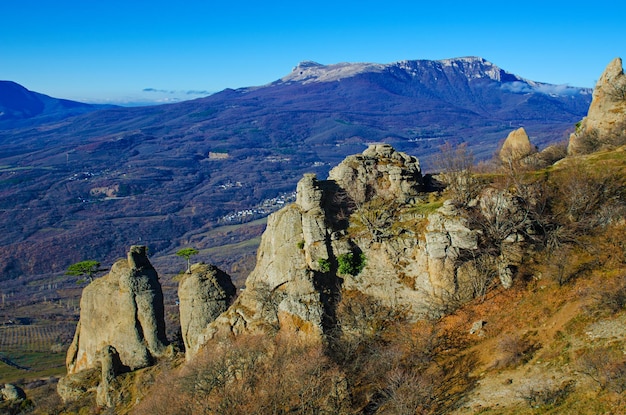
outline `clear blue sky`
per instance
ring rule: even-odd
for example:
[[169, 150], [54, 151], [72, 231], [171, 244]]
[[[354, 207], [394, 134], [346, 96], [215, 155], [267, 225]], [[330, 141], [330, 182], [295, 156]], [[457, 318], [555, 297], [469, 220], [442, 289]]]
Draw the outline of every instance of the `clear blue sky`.
[[[0, 8], [0, 79], [18, 82], [29, 89], [56, 97], [91, 102], [115, 102], [166, 99], [184, 99], [228, 88], [263, 85], [286, 75], [301, 60], [311, 60], [326, 64], [342, 62], [366, 62], [387, 63], [408, 59], [440, 59], [464, 56], [481, 56], [505, 70], [535, 81], [592, 87], [608, 63], [615, 57], [626, 58], [626, 7], [613, 0], [580, 5], [570, 1], [452, 1], [432, 0], [428, 2], [414, 1], [266, 1], [56, 0], [2, 1]], [[200, 93], [187, 95], [187, 90]]]

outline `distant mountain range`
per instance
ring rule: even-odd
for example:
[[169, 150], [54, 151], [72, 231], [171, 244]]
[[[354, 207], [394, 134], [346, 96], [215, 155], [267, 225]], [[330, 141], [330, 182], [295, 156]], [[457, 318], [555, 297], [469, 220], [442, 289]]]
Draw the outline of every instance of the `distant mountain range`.
[[31, 91], [20, 85], [11, 81], [0, 81], [0, 129], [4, 129], [11, 128], [42, 124], [106, 108], [111, 108], [111, 105], [95, 105], [62, 99], [53, 98], [43, 94]]
[[93, 257], [107, 264], [125, 252], [130, 243], [148, 244], [156, 258], [187, 244], [201, 249], [234, 243], [226, 233], [223, 239], [206, 236], [217, 226], [261, 215], [284, 202], [279, 196], [291, 194], [303, 173], [313, 172], [325, 178], [329, 168], [347, 155], [362, 152], [370, 142], [384, 142], [419, 158], [426, 169], [433, 168], [429, 160], [443, 142], [467, 143], [478, 158], [488, 158], [509, 132], [523, 125], [534, 144], [542, 147], [565, 138], [575, 123], [588, 112], [592, 90], [533, 82], [507, 72], [481, 58], [471, 57], [436, 61], [418, 60], [385, 64], [349, 64], [323, 65], [304, 61], [285, 77], [263, 86], [226, 90], [201, 99], [174, 104], [148, 107], [104, 109], [35, 94], [11, 82], [0, 84], [0, 229], [0, 280], [26, 275], [60, 273], [72, 262]]

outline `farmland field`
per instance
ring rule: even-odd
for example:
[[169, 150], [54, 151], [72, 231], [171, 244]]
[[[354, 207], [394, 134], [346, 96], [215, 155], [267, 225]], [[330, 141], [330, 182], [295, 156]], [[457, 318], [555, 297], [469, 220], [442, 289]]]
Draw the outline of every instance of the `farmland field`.
[[76, 322], [43, 322], [29, 325], [6, 325], [0, 327], [0, 383], [13, 382], [20, 379], [42, 377], [57, 376], [65, 373], [65, 353], [74, 333]]

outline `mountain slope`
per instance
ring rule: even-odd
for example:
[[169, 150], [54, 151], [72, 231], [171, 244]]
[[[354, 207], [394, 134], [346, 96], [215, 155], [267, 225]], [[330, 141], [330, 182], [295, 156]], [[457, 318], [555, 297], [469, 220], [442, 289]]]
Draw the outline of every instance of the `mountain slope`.
[[37, 125], [70, 117], [76, 115], [82, 114], [111, 106], [85, 104], [84, 103], [62, 99], [53, 98], [43, 94], [31, 91], [14, 82], [8, 81], [0, 81], [0, 129], [5, 129], [33, 125]]
[[203, 99], [155, 107], [109, 109], [35, 127], [0, 130], [0, 207], [5, 213], [0, 224], [5, 231], [0, 237], [0, 278], [61, 272], [69, 263], [90, 257], [107, 261], [119, 256], [118, 247], [147, 242], [157, 258], [185, 244], [208, 249], [249, 238], [249, 231], [225, 241], [206, 236], [210, 230], [221, 224], [262, 216], [269, 209], [259, 206], [265, 200], [271, 209], [281, 206], [277, 196], [293, 192], [297, 178], [310, 171], [324, 178], [329, 168], [349, 154], [361, 152], [367, 143], [382, 141], [419, 158], [428, 171], [430, 158], [444, 142], [467, 142], [478, 158], [488, 158], [510, 131], [523, 125], [535, 144], [542, 146], [560, 140], [588, 108], [592, 91], [579, 88], [564, 88], [532, 82], [508, 73], [481, 58], [464, 58], [439, 61], [404, 61], [386, 65], [370, 64], [300, 64], [287, 76], [265, 86], [226, 90]]

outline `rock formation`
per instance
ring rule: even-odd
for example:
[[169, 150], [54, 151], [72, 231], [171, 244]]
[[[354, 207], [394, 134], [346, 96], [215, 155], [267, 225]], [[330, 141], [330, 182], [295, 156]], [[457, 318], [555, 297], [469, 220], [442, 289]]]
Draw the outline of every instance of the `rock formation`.
[[98, 358], [101, 368], [101, 380], [96, 391], [96, 403], [100, 406], [113, 407], [113, 399], [111, 395], [112, 389], [113, 389], [111, 383], [117, 374], [121, 371], [122, 367], [119, 355], [117, 351], [114, 347], [109, 345], [100, 350]]
[[206, 329], [199, 341], [202, 343], [221, 332], [238, 334], [243, 332], [288, 330], [310, 339], [319, 339], [324, 332], [334, 325], [336, 301], [339, 297], [343, 278], [337, 276], [337, 262], [339, 255], [355, 252], [356, 245], [343, 236], [347, 224], [344, 217], [356, 206], [376, 196], [390, 200], [400, 200], [404, 202], [416, 197], [422, 184], [419, 163], [416, 158], [397, 152], [389, 145], [373, 145], [361, 154], [349, 157], [331, 172], [329, 180], [320, 181], [312, 174], [307, 175], [298, 183], [296, 202], [271, 215], [258, 251], [256, 267], [246, 281], [246, 288], [231, 307]]
[[[415, 319], [428, 315], [438, 315], [451, 297], [460, 301], [476, 295], [475, 281], [484, 269], [474, 260], [480, 257], [481, 243], [486, 237], [449, 201], [434, 213], [423, 214], [414, 208], [427, 198], [418, 160], [386, 145], [373, 145], [361, 154], [348, 157], [330, 172], [328, 180], [319, 180], [312, 174], [305, 175], [298, 184], [296, 202], [271, 215], [258, 250], [256, 267], [248, 277], [245, 289], [231, 306], [197, 336], [197, 343], [188, 349], [187, 359], [193, 359], [201, 345], [212, 337], [254, 332], [271, 333], [285, 331], [312, 341], [318, 341], [338, 327], [345, 333], [364, 321], [338, 314], [351, 298], [361, 297], [384, 308], [402, 310], [408, 318]], [[517, 235], [507, 235], [497, 242], [499, 257], [486, 262], [505, 287], [511, 286], [516, 258], [503, 246], [517, 242]], [[472, 203], [477, 215], [496, 214], [491, 211], [512, 213], [513, 207], [504, 206], [505, 194], [483, 194], [485, 201]], [[345, 269], [346, 258], [356, 263]]]
[[626, 127], [626, 75], [624, 75], [621, 58], [615, 58], [606, 68], [595, 87], [592, 100], [586, 117], [577, 125], [576, 132], [570, 135], [568, 154], [577, 154], [592, 151], [606, 144], [622, 144], [626, 139], [624, 131]]
[[535, 148], [531, 143], [529, 138], [524, 128], [520, 126], [520, 128], [509, 133], [499, 153], [500, 160], [504, 163], [516, 162], [525, 158], [532, 154], [537, 150]]
[[178, 291], [181, 330], [185, 348], [189, 352], [186, 356], [191, 356], [198, 352], [198, 338], [207, 325], [225, 311], [231, 303], [236, 293], [236, 289], [231, 280], [230, 276], [213, 265], [199, 263], [191, 266], [190, 273], [185, 273], [180, 281]]
[[112, 267], [108, 274], [93, 281], [83, 291], [80, 304], [81, 312], [74, 339], [68, 351], [66, 363], [69, 376], [85, 369], [96, 367], [100, 351], [109, 346], [113, 346], [117, 352], [122, 365], [132, 370], [150, 365], [154, 359], [164, 353], [166, 345], [163, 296], [157, 274], [147, 258], [145, 246], [132, 246], [126, 259], [118, 260]]
[[396, 151], [388, 144], [380, 144], [371, 146], [361, 154], [349, 156], [341, 163], [330, 171], [328, 180], [333, 180], [350, 195], [354, 202], [359, 203], [369, 200], [375, 195], [384, 199], [402, 202], [407, 202], [418, 195], [422, 186], [422, 176], [419, 162], [415, 157]]
[[329, 261], [329, 244], [332, 231], [323, 206], [325, 196], [322, 183], [318, 182], [313, 175], [306, 175], [298, 185], [298, 197], [296, 203], [284, 208], [270, 216], [258, 250], [256, 267], [246, 280], [246, 288], [231, 307], [209, 326], [198, 340], [201, 345], [218, 332], [239, 334], [245, 332], [274, 332], [282, 328], [289, 328], [302, 334], [319, 338], [323, 331], [324, 307], [322, 292], [333, 289], [325, 286], [327, 277], [320, 270], [320, 261]]
[[17, 386], [7, 383], [0, 391], [0, 400], [13, 401], [21, 401], [27, 398], [23, 390]]

